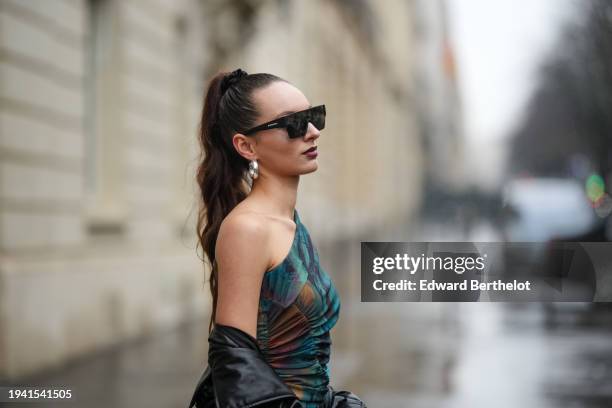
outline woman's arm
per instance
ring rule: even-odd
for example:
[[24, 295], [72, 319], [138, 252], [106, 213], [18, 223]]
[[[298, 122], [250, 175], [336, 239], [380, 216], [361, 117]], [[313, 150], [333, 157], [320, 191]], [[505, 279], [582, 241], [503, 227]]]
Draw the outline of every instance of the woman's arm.
[[218, 266], [218, 291], [215, 327], [209, 337], [209, 371], [205, 372], [192, 398], [192, 405], [195, 401], [204, 407], [217, 405], [265, 408], [303, 408], [293, 391], [285, 384], [267, 362], [259, 349], [256, 341], [258, 309], [262, 280], [265, 272], [272, 264], [271, 254], [272, 244], [271, 234], [265, 219], [244, 214], [237, 214], [224, 219], [219, 232], [215, 253]]
[[218, 291], [216, 317], [216, 323], [240, 329], [256, 338], [258, 305], [263, 275], [270, 263], [269, 238], [269, 231], [265, 224], [265, 220], [256, 216], [245, 214], [236, 214], [225, 219], [221, 225], [217, 240], [216, 251], [216, 257], [218, 268]]

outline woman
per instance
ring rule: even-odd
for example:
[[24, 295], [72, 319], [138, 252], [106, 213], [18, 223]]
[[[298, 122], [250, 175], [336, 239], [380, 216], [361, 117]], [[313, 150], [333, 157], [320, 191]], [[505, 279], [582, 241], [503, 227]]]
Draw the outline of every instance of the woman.
[[217, 394], [217, 406], [224, 406], [218, 398], [230, 398], [224, 404], [239, 406], [255, 406], [259, 403], [287, 403], [287, 396], [294, 398], [294, 405], [303, 407], [364, 406], [353, 393], [334, 391], [329, 385], [330, 330], [339, 318], [340, 302], [332, 281], [319, 264], [318, 254], [295, 208], [300, 176], [317, 170], [317, 142], [325, 123], [325, 105], [312, 107], [301, 91], [283, 79], [270, 74], [249, 74], [239, 69], [231, 73], [220, 73], [211, 80], [204, 102], [200, 136], [203, 158], [197, 174], [202, 200], [198, 223], [199, 241], [211, 264], [212, 315], [209, 328], [210, 334], [208, 393]]

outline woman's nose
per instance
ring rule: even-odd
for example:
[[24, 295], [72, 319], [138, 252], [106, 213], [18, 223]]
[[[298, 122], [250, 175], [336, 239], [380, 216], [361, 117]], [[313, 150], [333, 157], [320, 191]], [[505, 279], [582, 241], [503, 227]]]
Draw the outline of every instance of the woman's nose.
[[319, 130], [311, 123], [309, 123], [308, 126], [307, 132], [304, 138], [304, 140], [316, 140], [320, 135], [320, 130]]

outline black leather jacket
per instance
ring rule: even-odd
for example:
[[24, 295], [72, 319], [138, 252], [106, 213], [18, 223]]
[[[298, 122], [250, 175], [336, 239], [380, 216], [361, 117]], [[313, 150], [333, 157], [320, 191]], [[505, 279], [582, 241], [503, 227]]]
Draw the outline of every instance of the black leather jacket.
[[[255, 338], [241, 330], [233, 327], [216, 324], [213, 329], [208, 339], [209, 343], [208, 364], [197, 385], [188, 408], [196, 407], [201, 408], [302, 408], [303, 406], [288, 386], [282, 381], [263, 357]], [[365, 407], [364, 403], [355, 395], [347, 391], [336, 391], [329, 387], [325, 403], [322, 408], [350, 408]]]

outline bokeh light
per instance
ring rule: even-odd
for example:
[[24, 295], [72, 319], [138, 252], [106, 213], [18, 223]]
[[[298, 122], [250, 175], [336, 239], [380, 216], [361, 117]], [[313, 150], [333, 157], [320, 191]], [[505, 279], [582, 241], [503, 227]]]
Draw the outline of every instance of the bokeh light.
[[605, 192], [605, 184], [603, 178], [599, 174], [593, 173], [587, 178], [586, 183], [586, 192], [587, 196], [594, 206], [596, 206], [601, 202]]

